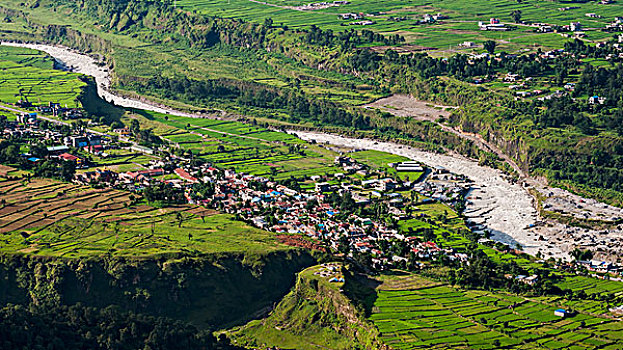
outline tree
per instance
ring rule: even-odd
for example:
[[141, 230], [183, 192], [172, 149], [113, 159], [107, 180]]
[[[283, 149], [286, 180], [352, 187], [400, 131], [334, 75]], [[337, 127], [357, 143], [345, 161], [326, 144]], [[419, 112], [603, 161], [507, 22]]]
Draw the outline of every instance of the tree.
[[495, 50], [496, 46], [496, 42], [492, 40], [488, 40], [483, 43], [484, 50], [485, 49], [489, 54], [493, 54]]
[[40, 158], [44, 158], [49, 154], [45, 145], [41, 143], [36, 143], [38, 144], [32, 145], [30, 147], [30, 153], [35, 157]]
[[137, 119], [132, 119], [130, 123], [130, 131], [135, 135], [139, 133], [140, 129], [140, 125]]
[[[182, 228], [181, 227], [183, 221], [183, 217], [181, 213], [179, 212], [177, 212], [176, 215], [176, 219], [178, 222], [178, 228]], [[189, 238], [190, 240], [190, 235]]]
[[511, 18], [513, 19], [515, 23], [520, 23], [521, 21], [522, 15], [522, 11], [520, 10], [515, 10], [510, 13]]
[[75, 162], [63, 161], [61, 164], [61, 176], [64, 180], [68, 181], [72, 180], [75, 174]]

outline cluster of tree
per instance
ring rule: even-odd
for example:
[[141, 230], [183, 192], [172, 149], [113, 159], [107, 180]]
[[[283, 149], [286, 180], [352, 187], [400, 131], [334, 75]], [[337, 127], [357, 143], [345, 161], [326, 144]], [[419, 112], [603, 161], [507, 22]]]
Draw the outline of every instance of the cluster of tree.
[[165, 183], [159, 182], [160, 183], [150, 186], [146, 187], [143, 191], [143, 195], [145, 199], [149, 202], [167, 204], [165, 205], [185, 203], [186, 202], [183, 191], [179, 189], [173, 187]]
[[22, 163], [23, 159], [21, 156], [20, 145], [10, 141], [4, 140], [0, 140], [0, 163], [9, 164], [17, 164]]
[[342, 195], [336, 192], [332, 192], [325, 201], [331, 204], [332, 207], [339, 209], [342, 214], [347, 215], [354, 213], [357, 209], [357, 205], [352, 196], [350, 192], [346, 192]]
[[[77, 13], [81, 13], [102, 23], [102, 28], [111, 31], [133, 33], [158, 44], [166, 40], [178, 45], [183, 45], [194, 48], [208, 48], [217, 44], [222, 43], [244, 47], [260, 48], [264, 46], [267, 33], [271, 28], [261, 24], [251, 23], [236, 19], [225, 19], [178, 11], [173, 5], [173, 0], [122, 1], [80, 0], [63, 0], [54, 2], [58, 5], [65, 5]], [[55, 30], [48, 36], [61, 37], [67, 36], [67, 30], [62, 26], [49, 26]]]
[[[406, 68], [424, 78], [430, 78], [440, 76], [451, 76], [461, 80], [477, 76], [486, 76], [494, 74], [499, 71], [510, 71], [525, 77], [538, 75], [553, 72], [553, 67], [536, 60], [537, 54], [524, 55], [518, 56], [501, 53], [499, 59], [493, 60], [485, 57], [481, 58], [475, 58], [461, 54], [455, 55], [448, 58], [435, 58], [424, 53], [398, 54], [395, 50], [389, 49], [382, 54], [366, 49], [362, 49], [353, 53], [348, 60], [349, 65], [357, 71], [366, 72], [376, 71], [385, 64]], [[488, 49], [492, 54], [495, 47], [495, 41], [488, 45]]]
[[582, 40], [576, 38], [572, 41], [569, 41], [564, 44], [565, 51], [577, 55], [593, 58], [608, 58], [612, 62], [619, 62], [622, 60], [618, 56], [619, 52], [618, 45], [618, 37], [616, 34], [614, 38], [599, 45], [588, 45]]
[[366, 130], [370, 125], [369, 117], [357, 112], [350, 112], [325, 99], [315, 99], [307, 97], [300, 89], [283, 89], [279, 90], [255, 83], [240, 82], [223, 79], [203, 81], [196, 80], [185, 77], [169, 77], [157, 76], [142, 82], [131, 82], [131, 87], [141, 93], [154, 93], [169, 98], [174, 98], [206, 104], [216, 100], [227, 100], [234, 101], [239, 105], [258, 108], [283, 111], [290, 116], [290, 121], [295, 122], [302, 120], [316, 122], [320, 124], [352, 127]]
[[68, 181], [73, 179], [75, 172], [76, 163], [71, 161], [66, 161], [58, 159], [44, 159], [48, 156], [47, 148], [42, 144], [36, 143], [29, 146], [30, 156], [41, 159], [38, 163], [33, 162], [22, 156], [21, 147], [23, 143], [6, 140], [0, 142], [0, 163], [14, 165], [22, 169], [29, 170], [34, 170], [34, 175], [40, 177], [53, 178]]
[[38, 177], [54, 178], [63, 180], [70, 181], [74, 178], [76, 166], [75, 162], [71, 161], [62, 160], [56, 159], [48, 159], [34, 167], [34, 175]]
[[612, 68], [596, 68], [589, 64], [584, 69], [576, 86], [574, 93], [575, 96], [581, 96], [585, 95], [592, 96], [598, 96], [606, 99], [602, 105], [607, 108], [617, 108], [617, 111], [620, 110], [623, 99], [623, 92], [621, 88], [623, 81], [623, 64], [618, 64]]
[[397, 34], [389, 36], [385, 36], [370, 30], [363, 30], [359, 32], [353, 29], [335, 33], [331, 29], [323, 30], [314, 25], [312, 25], [305, 33], [303, 41], [308, 44], [322, 46], [339, 46], [344, 50], [352, 49], [363, 44], [371, 44], [396, 45], [405, 42], [405, 38]]
[[536, 150], [530, 154], [530, 163], [534, 169], [547, 169], [549, 177], [553, 180], [566, 180], [585, 185], [594, 187], [611, 189], [617, 191], [623, 191], [623, 160], [623, 150], [619, 149], [616, 153], [606, 153], [602, 147], [596, 147], [591, 154], [581, 154], [572, 150]]
[[162, 139], [158, 136], [154, 134], [152, 129], [141, 129], [140, 124], [137, 119], [132, 119], [129, 126], [129, 130], [131, 131], [133, 136], [135, 137], [139, 144], [150, 147], [152, 147], [163, 143]]
[[114, 307], [100, 309], [79, 305], [67, 306], [27, 307], [9, 304], [0, 309], [0, 347], [4, 349], [39, 349], [56, 350], [73, 349], [77, 350], [116, 349], [120, 350], [129, 349], [156, 350], [179, 349], [198, 349], [213, 350], [238, 349], [230, 345], [229, 340], [223, 336], [216, 339], [209, 331], [201, 331], [189, 324], [160, 317], [155, 317], [124, 311]]

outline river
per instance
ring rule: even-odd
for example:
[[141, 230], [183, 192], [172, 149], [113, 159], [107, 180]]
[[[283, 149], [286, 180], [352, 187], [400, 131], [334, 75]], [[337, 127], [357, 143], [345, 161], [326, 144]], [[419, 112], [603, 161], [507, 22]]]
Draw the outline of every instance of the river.
[[492, 239], [514, 246], [519, 243], [525, 252], [534, 255], [540, 250], [546, 257], [567, 258], [567, 254], [556, 246], [548, 247], [539, 239], [539, 235], [528, 228], [536, 224], [538, 216], [534, 205], [533, 198], [520, 184], [513, 184], [506, 180], [504, 174], [499, 170], [480, 165], [475, 161], [459, 155], [440, 154], [424, 151], [395, 143], [378, 141], [367, 139], [358, 139], [324, 133], [295, 131], [296, 135], [305, 140], [309, 141], [313, 140], [321, 144], [326, 143], [337, 146], [380, 151], [400, 155], [433, 167], [442, 167], [453, 173], [465, 175], [475, 183], [468, 194], [471, 199], [467, 201], [465, 215], [468, 220], [482, 224], [492, 232]]
[[[512, 184], [505, 179], [501, 171], [479, 165], [476, 161], [457, 155], [444, 155], [428, 152], [389, 142], [380, 142], [364, 139], [355, 139], [331, 134], [312, 132], [299, 132], [295, 133], [304, 140], [314, 140], [318, 142], [361, 149], [377, 150], [407, 157], [433, 167], [443, 167], [454, 173], [465, 175], [476, 183], [468, 193], [471, 198], [467, 203], [465, 212], [468, 219], [477, 223], [481, 223], [492, 232], [492, 239], [512, 245], [520, 244], [527, 253], [535, 255], [539, 250], [547, 257], [566, 258], [569, 256], [556, 246], [545, 246], [537, 234], [526, 228], [535, 224], [537, 220], [537, 212], [534, 206], [532, 196], [518, 184]], [[131, 108], [141, 109], [187, 117], [200, 118], [206, 117], [174, 110], [167, 107], [117, 95], [110, 91], [111, 77], [106, 67], [100, 66], [94, 58], [64, 47], [36, 44], [10, 43], [2, 42], [1, 45], [30, 48], [45, 52], [56, 59], [62, 66], [75, 72], [95, 77], [99, 96], [120, 106]]]

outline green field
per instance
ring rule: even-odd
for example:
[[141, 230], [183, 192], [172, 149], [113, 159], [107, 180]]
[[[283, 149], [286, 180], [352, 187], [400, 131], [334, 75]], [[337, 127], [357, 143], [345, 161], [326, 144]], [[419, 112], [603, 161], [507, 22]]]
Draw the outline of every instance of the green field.
[[380, 277], [383, 283], [377, 290], [377, 298], [374, 303], [370, 318], [380, 330], [383, 340], [394, 349], [455, 348], [486, 349], [619, 349], [623, 342], [623, 322], [581, 313], [562, 319], [552, 314], [561, 304], [537, 302], [525, 297], [499, 292], [464, 290], [411, 275], [397, 275]]
[[191, 255], [201, 256], [205, 254], [227, 252], [264, 253], [289, 248], [278, 243], [273, 234], [251, 227], [229, 215], [188, 205], [173, 206], [162, 209], [146, 205], [131, 205], [131, 193], [109, 189], [95, 190], [84, 186], [37, 179], [28, 183], [15, 180], [0, 180], [2, 205], [0, 211], [1, 252], [68, 258], [94, 257], [107, 255], [129, 257], [140, 257]]
[[0, 102], [15, 103], [23, 97], [28, 98], [30, 102], [38, 104], [47, 104], [47, 102], [56, 102], [69, 107], [81, 107], [77, 99], [86, 83], [79, 80], [80, 75], [53, 69], [54, 62], [52, 58], [46, 54], [38, 51], [26, 49], [0, 46]]
[[[615, 16], [623, 16], [623, 8], [617, 4], [601, 5], [596, 1], [584, 3], [532, 0], [519, 3], [508, 0], [479, 0], [466, 2], [459, 0], [446, 0], [431, 2], [420, 0], [401, 1], [393, 0], [376, 1], [354, 0], [345, 5], [323, 9], [300, 11], [291, 7], [312, 3], [311, 1], [267, 0], [266, 4], [247, 0], [231, 0], [227, 2], [212, 0], [181, 0], [177, 3], [183, 8], [194, 10], [210, 15], [235, 18], [242, 18], [250, 21], [261, 22], [270, 17], [276, 24], [282, 24], [292, 27], [308, 27], [313, 25], [336, 31], [341, 31], [357, 27], [344, 25], [354, 20], [337, 19], [340, 13], [364, 13], [368, 19], [376, 23], [363, 28], [389, 34], [398, 33], [406, 37], [408, 43], [445, 50], [464, 41], [481, 42], [488, 39], [498, 40], [502, 46], [508, 49], [517, 49], [534, 44], [546, 47], [559, 47], [567, 40], [554, 33], [538, 34], [526, 26], [518, 26], [517, 30], [504, 33], [478, 31], [477, 21], [487, 21], [494, 16], [504, 22], [511, 23], [510, 13], [515, 10], [522, 11], [522, 20], [532, 22], [544, 22], [556, 25], [567, 25], [572, 21], [580, 21], [586, 27], [602, 27], [606, 24], [613, 21]], [[416, 25], [416, 20], [422, 19], [422, 15], [442, 13], [451, 17], [431, 25], [427, 24]], [[598, 32], [588, 32], [588, 38], [594, 40], [601, 40], [605, 34]], [[558, 11], [559, 7], [573, 6], [579, 8], [566, 11]], [[595, 13], [603, 18], [588, 18], [585, 13]], [[391, 17], [407, 17], [401, 21], [391, 21]]]
[[342, 170], [334, 167], [333, 162], [336, 153], [316, 145], [308, 144], [295, 136], [240, 122], [231, 120], [201, 119], [175, 116], [146, 111], [129, 115], [124, 121], [134, 118], [138, 120], [142, 128], [149, 128], [175, 148], [192, 152], [194, 156], [223, 169], [234, 169], [235, 171], [265, 176], [272, 176], [277, 179], [292, 177], [302, 178], [308, 176], [339, 172]]

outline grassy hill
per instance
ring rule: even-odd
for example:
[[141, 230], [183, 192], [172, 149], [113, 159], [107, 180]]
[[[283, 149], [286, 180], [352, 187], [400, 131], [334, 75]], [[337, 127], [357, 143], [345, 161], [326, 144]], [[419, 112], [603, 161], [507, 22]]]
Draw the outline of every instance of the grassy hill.
[[[479, 31], [477, 24], [478, 20], [488, 22], [490, 18], [498, 18], [504, 22], [513, 23], [511, 11], [521, 11], [523, 20], [536, 23], [541, 22], [557, 25], [567, 25], [573, 21], [580, 21], [587, 27], [601, 27], [614, 20], [614, 17], [623, 15], [623, 9], [616, 4], [602, 5], [597, 1], [575, 2], [535, 0], [517, 2], [506, 0], [489, 1], [485, 0], [468, 1], [450, 0], [432, 2], [421, 0], [400, 1], [394, 0], [377, 1], [361, 0], [354, 0], [339, 6], [306, 10], [300, 10], [295, 7], [313, 3], [309, 1], [287, 1], [273, 0], [258, 2], [246, 0], [232, 0], [225, 3], [211, 0], [181, 0], [177, 2], [181, 8], [192, 10], [209, 15], [230, 18], [242, 18], [249, 21], [261, 23], [270, 17], [275, 23], [297, 28], [307, 28], [312, 25], [337, 31], [358, 27], [346, 25], [357, 20], [341, 20], [338, 14], [349, 13], [366, 13], [366, 19], [376, 22], [363, 28], [389, 34], [398, 33], [405, 36], [407, 43], [423, 47], [434, 47], [443, 52], [449, 50], [450, 45], [455, 52], [460, 49], [456, 46], [465, 41], [482, 42], [489, 39], [498, 40], [504, 49], [513, 51], [525, 47], [534, 45], [546, 48], [561, 46], [566, 40], [556, 33], [536, 33], [528, 26], [518, 26], [515, 31], [502, 33]], [[436, 14], [441, 13], [450, 17], [433, 24], [417, 24], [417, 20], [422, 20], [424, 14]], [[598, 40], [609, 37], [609, 33], [589, 32], [589, 39]], [[602, 18], [588, 18], [585, 13], [595, 13]], [[565, 11], [558, 10], [565, 7], [575, 7]], [[395, 18], [402, 18], [398, 22]]]
[[307, 268], [298, 274], [296, 285], [290, 293], [285, 296], [266, 318], [252, 321], [243, 327], [230, 330], [227, 334], [233, 338], [235, 344], [254, 347], [261, 346], [277, 346], [281, 348], [307, 350], [322, 348], [335, 349], [379, 349], [384, 347], [377, 339], [378, 333], [374, 327], [364, 319], [364, 315], [348, 297], [344, 292], [345, 282], [333, 282], [332, 278], [339, 278], [349, 273], [341, 263], [330, 263]]

